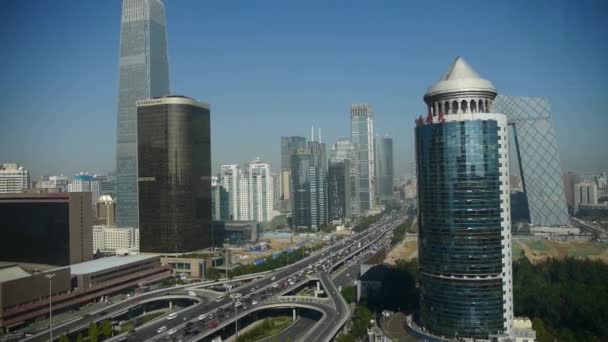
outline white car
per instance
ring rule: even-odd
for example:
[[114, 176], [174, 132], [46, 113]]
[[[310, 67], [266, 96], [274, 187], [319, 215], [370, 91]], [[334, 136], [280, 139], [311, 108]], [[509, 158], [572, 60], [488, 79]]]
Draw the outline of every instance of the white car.
[[203, 320], [207, 317], [205, 314], [201, 314], [203, 315], [198, 316], [198, 320], [202, 321]]
[[196, 292], [192, 291], [189, 291], [188, 294], [190, 296], [197, 296]]
[[167, 332], [168, 335], [172, 335], [178, 331], [176, 329], [172, 329]]
[[167, 330], [167, 327], [165, 326], [163, 326], [157, 329], [157, 333], [161, 333]]
[[254, 301], [251, 302], [251, 305], [257, 305], [258, 303], [258, 302], [254, 300]]
[[167, 320], [171, 320], [177, 318], [177, 313], [174, 312], [172, 313], [167, 316]]

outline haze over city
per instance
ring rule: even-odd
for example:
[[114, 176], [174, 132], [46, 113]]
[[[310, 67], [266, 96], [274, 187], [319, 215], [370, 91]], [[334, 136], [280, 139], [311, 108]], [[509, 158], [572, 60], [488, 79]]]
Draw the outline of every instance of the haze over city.
[[[376, 135], [388, 134], [394, 138], [395, 175], [412, 174], [414, 118], [426, 111], [421, 98], [426, 88], [435, 82], [454, 56], [461, 55], [481, 74], [492, 80], [501, 94], [550, 98], [564, 171], [593, 172], [608, 168], [608, 155], [605, 150], [608, 117], [604, 115], [608, 50], [601, 42], [608, 41], [603, 19], [608, 3], [600, 1], [568, 2], [538, 2], [514, 1], [495, 3], [474, 1], [458, 4], [439, 2], [422, 3], [353, 1], [329, 3], [319, 0], [296, 5], [280, 1], [225, 3], [182, 1], [166, 2], [170, 80], [172, 93], [183, 94], [211, 103], [213, 174], [224, 163], [243, 163], [259, 156], [278, 168], [280, 155], [279, 138], [283, 135], [310, 136], [310, 126], [321, 127], [325, 143], [350, 135], [349, 112], [351, 103], [369, 103], [375, 112]], [[0, 37], [3, 81], [0, 85], [3, 123], [0, 127], [0, 155], [4, 161], [26, 165], [34, 180], [45, 174], [74, 174], [81, 171], [104, 173], [115, 170], [117, 91], [121, 0], [95, 2], [71, 2], [3, 1], [0, 5]]]

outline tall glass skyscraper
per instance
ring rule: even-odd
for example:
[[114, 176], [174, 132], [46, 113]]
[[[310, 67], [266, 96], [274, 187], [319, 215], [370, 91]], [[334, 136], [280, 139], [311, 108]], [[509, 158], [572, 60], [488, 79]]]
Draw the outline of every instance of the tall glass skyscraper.
[[358, 217], [360, 213], [358, 195], [359, 197], [358, 184], [358, 173], [359, 167], [356, 161], [355, 149], [349, 138], [339, 138], [332, 147], [331, 156], [330, 160], [337, 161], [348, 161], [349, 167], [349, 194], [348, 194], [350, 205], [350, 213], [347, 214], [347, 217]]
[[428, 108], [428, 117], [416, 120], [416, 157], [417, 161], [420, 282], [421, 301], [420, 322], [430, 334], [452, 338], [486, 339], [492, 336], [507, 336], [511, 333], [513, 318], [510, 211], [509, 194], [509, 172], [507, 116], [493, 112], [496, 91], [492, 83], [482, 78], [462, 58], [457, 58], [445, 76], [424, 95]]
[[374, 208], [375, 186], [374, 135], [373, 113], [370, 106], [366, 104], [356, 104], [351, 106], [351, 139], [355, 149], [355, 154], [357, 159], [359, 183], [358, 181], [359, 201], [359, 208], [362, 214]]
[[327, 222], [327, 199], [326, 188], [327, 168], [325, 144], [316, 141], [312, 141], [307, 143], [307, 147], [298, 149], [291, 157], [291, 189], [293, 190], [292, 197], [292, 224], [296, 227], [311, 227], [318, 228]]
[[533, 225], [552, 226], [569, 224], [569, 219], [565, 189], [561, 178], [562, 170], [556, 135], [552, 122], [550, 106], [549, 102], [546, 98], [520, 97], [497, 95], [495, 102], [495, 107], [498, 112], [506, 114], [513, 133], [523, 189], [528, 205], [530, 221]]
[[117, 125], [116, 178], [117, 222], [120, 227], [138, 227], [137, 146], [137, 121], [136, 100], [160, 96], [169, 95], [169, 80], [166, 27], [164, 3], [160, 0], [123, 0], [122, 9], [120, 46], [119, 97], [118, 102]]
[[291, 210], [291, 156], [299, 149], [306, 147], [306, 138], [299, 136], [285, 136], [281, 138], [281, 168], [279, 182], [281, 186], [280, 192], [280, 196], [278, 199], [281, 211], [287, 211]]
[[394, 171], [393, 158], [393, 139], [385, 135], [385, 137], [377, 137], [375, 142], [376, 160], [377, 189], [376, 193], [381, 201], [385, 201], [390, 200], [393, 196]]

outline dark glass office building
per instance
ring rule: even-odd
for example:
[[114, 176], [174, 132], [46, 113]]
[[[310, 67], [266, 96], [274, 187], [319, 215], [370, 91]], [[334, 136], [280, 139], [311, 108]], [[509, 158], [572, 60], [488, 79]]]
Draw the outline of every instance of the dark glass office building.
[[339, 160], [330, 159], [328, 166], [328, 213], [330, 221], [337, 221], [344, 223], [346, 219], [351, 217], [351, 181], [350, 177], [351, 171], [351, 162], [349, 159]]
[[91, 203], [91, 192], [73, 192], [71, 193], [22, 193], [0, 194], [0, 216], [2, 220], [2, 238], [0, 238], [0, 260], [64, 266], [91, 260], [93, 255], [92, 229], [94, 212]]
[[179, 253], [199, 250], [212, 246], [211, 178], [210, 151], [210, 112], [209, 105], [186, 97], [176, 96], [164, 97], [137, 101], [138, 117], [138, 173], [139, 195], [140, 252]]
[[429, 89], [424, 99], [430, 109], [427, 115], [417, 120], [415, 132], [418, 186], [419, 256], [420, 278], [420, 323], [433, 335], [451, 338], [486, 339], [495, 336], [509, 336], [513, 319], [510, 214], [507, 119], [505, 115], [492, 112], [496, 91], [490, 82], [481, 78], [459, 57], [441, 81]]
[[378, 197], [383, 204], [393, 198], [394, 173], [393, 154], [393, 140], [389, 137], [377, 137], [375, 142], [376, 156], [375, 160], [376, 164], [377, 186], [376, 188]]
[[291, 156], [291, 189], [293, 190], [292, 203], [292, 225], [296, 227], [311, 227], [318, 228], [327, 222], [327, 174], [325, 144], [314, 141], [310, 141], [306, 148], [300, 148]]

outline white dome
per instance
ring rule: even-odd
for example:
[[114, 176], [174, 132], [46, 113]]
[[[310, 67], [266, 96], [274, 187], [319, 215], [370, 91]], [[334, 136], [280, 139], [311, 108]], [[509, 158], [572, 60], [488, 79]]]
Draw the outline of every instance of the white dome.
[[441, 94], [464, 91], [486, 91], [496, 93], [496, 89], [493, 84], [489, 81], [480, 77], [478, 73], [474, 71], [472, 67], [461, 57], [457, 57], [446, 74], [434, 85], [428, 88], [424, 98]]
[[100, 203], [113, 203], [114, 201], [111, 196], [107, 195], [104, 195], [100, 196], [97, 202]]

